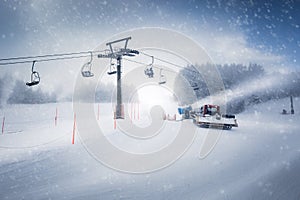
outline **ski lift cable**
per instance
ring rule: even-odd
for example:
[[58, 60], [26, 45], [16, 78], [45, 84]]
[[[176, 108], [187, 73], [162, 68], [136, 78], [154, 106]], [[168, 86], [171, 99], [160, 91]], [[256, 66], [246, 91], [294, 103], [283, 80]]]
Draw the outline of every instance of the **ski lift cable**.
[[[90, 57], [90, 55], [79, 55], [77, 56], [62, 57], [56, 58], [40, 59], [34, 60], [37, 62], [43, 62], [52, 61], [61, 60], [76, 59], [81, 58]], [[27, 60], [23, 61], [19, 61], [11, 62], [0, 63], [0, 65], [9, 65], [18, 64], [31, 63], [34, 61], [32, 60]]]
[[148, 64], [143, 62], [133, 60], [126, 58], [121, 58], [124, 60], [138, 64], [141, 64], [139, 65], [144, 66]]
[[144, 55], [160, 61], [171, 65], [175, 66], [179, 68], [185, 68], [183, 66], [179, 65], [163, 59], [156, 56], [151, 55], [143, 52], [141, 50], [140, 53]]
[[[189, 63], [189, 60], [188, 60], [184, 57], [173, 52], [168, 50], [163, 49], [159, 49], [159, 51], [165, 52], [165, 53], [173, 55], [176, 57], [177, 57], [183, 60], [187, 63]], [[144, 55], [149, 56], [153, 56], [149, 54], [147, 54], [149, 53], [142, 52]], [[152, 50], [152, 48], [146, 48], [143, 50]]]
[[184, 69], [191, 72], [196, 72], [198, 71], [196, 67], [192, 65], [191, 66], [196, 70], [189, 69], [185, 67], [171, 62], [163, 59], [156, 56], [151, 55], [147, 53], [144, 53], [143, 51], [139, 51], [141, 52], [139, 53], [149, 57], [154, 57], [154, 59], [158, 60], [165, 63], [169, 64], [181, 69]]
[[[38, 62], [42, 62], [59, 60], [74, 59], [78, 58], [91, 57], [95, 56], [96, 53], [106, 52], [107, 50], [106, 48], [105, 50], [91, 51], [74, 52], [70, 53], [54, 54], [50, 54], [35, 56], [31, 56], [15, 57], [0, 59], [0, 65], [11, 65], [15, 64], [32, 63], [34, 60]], [[160, 61], [182, 69], [186, 67], [184, 67], [179, 65], [153, 55], [140, 51], [140, 53], [146, 56], [151, 57], [153, 65], [155, 59]], [[4, 61], [12, 61], [10, 62], [2, 62]], [[50, 58], [52, 57], [58, 57], [56, 58]], [[144, 63], [143, 63], [143, 65], [148, 65]], [[85, 55], [88, 54], [90, 55]], [[125, 59], [128, 60], [130, 59]]]
[[[144, 66], [149, 65], [147, 63], [133, 60], [125, 58], [122, 59], [124, 60], [138, 64], [142, 65], [140, 66]], [[167, 68], [164, 68], [164, 71], [175, 72]], [[161, 69], [163, 67], [153, 66], [152, 67], [157, 69]]]
[[[78, 52], [71, 53], [57, 54], [51, 54], [35, 56], [19, 57], [14, 57], [10, 58], [0, 59], [0, 65], [10, 65], [15, 64], [30, 63], [34, 61], [34, 60], [39, 62], [50, 61], [60, 60], [73, 59], [79, 58], [90, 57], [96, 56], [96, 53], [104, 52], [107, 50], [98, 50], [100, 51], [96, 51]], [[7, 62], [2, 62], [5, 61]]]
[[[169, 64], [181, 69], [185, 69], [186, 70], [195, 73], [193, 72], [198, 72], [198, 71], [195, 66], [191, 66], [196, 70], [189, 69], [185, 67], [178, 65], [168, 61], [161, 58], [155, 57], [152, 55], [145, 53], [141, 51], [139, 52], [144, 55], [152, 58], [152, 64], [154, 63], [154, 59], [158, 60], [165, 63]], [[151, 67], [156, 68], [158, 68], [160, 71], [160, 78], [162, 78], [162, 68], [154, 66]], [[197, 85], [191, 87], [195, 90], [198, 90], [199, 88], [200, 87], [196, 84]], [[167, 69], [163, 69], [166, 71], [169, 71], [174, 72], [172, 71]], [[141, 62], [138, 63], [142, 64]], [[186, 61], [184, 58], [183, 59]], [[128, 60], [131, 61], [133, 60]]]
[[54, 54], [50, 54], [34, 56], [29, 56], [15, 57], [0, 59], [0, 63], [2, 61], [19, 60], [34, 59], [36, 59], [48, 57], [56, 57], [69, 56], [73, 55], [90, 54], [92, 52], [93, 54], [95, 53], [99, 53], [107, 51], [105, 50], [100, 50], [96, 51], [89, 51], [76, 52], [68, 53]]
[[[153, 59], [159, 60], [165, 63], [176, 66], [178, 68], [187, 70], [191, 72], [197, 72], [194, 70], [192, 70], [182, 66], [175, 64], [160, 58], [153, 56], [149, 54], [144, 53], [140, 51], [140, 53], [146, 56], [153, 57]], [[149, 64], [142, 62], [129, 59], [125, 58], [122, 59], [139, 64], [146, 66], [150, 65]], [[161, 69], [161, 67], [158, 67], [154, 65], [152, 67], [154, 68]], [[172, 70], [165, 69], [163, 70], [173, 72]]]
[[[74, 59], [97, 56], [94, 54], [98, 53], [105, 52], [108, 50], [106, 48], [105, 50], [91, 51], [74, 52], [70, 53], [53, 54], [49, 54], [36, 56], [31, 56], [15, 57], [0, 59], [0, 66], [7, 65], [30, 63], [34, 61], [39, 62], [43, 62], [61, 60]], [[158, 57], [156, 56], [151, 55], [142, 51], [140, 51], [140, 53], [146, 56], [151, 57], [153, 64], [155, 59], [160, 61], [171, 65], [181, 69], [185, 69], [189, 71], [194, 72], [194, 70], [187, 69], [187, 68]], [[144, 65], [150, 65], [145, 63], [124, 58], [123, 59], [128, 61], [133, 62]], [[157, 68], [156, 66], [152, 66], [153, 68]], [[7, 61], [8, 62], [3, 62], [3, 61]], [[167, 70], [165, 71], [169, 71], [171, 70]]]

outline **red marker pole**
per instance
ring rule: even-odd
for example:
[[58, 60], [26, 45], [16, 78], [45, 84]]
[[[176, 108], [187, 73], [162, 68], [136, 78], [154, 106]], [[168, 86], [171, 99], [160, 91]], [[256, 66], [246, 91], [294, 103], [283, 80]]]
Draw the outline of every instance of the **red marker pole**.
[[134, 103], [134, 121], [136, 118], [136, 103]]
[[2, 126], [2, 134], [4, 134], [4, 130], [5, 122], [5, 116], [3, 117]]
[[72, 144], [74, 144], [75, 140], [75, 136], [76, 126], [76, 115], [74, 112], [74, 117], [73, 130], [72, 140]]
[[138, 109], [137, 107], [138, 111], [138, 121], [140, 119], [139, 106], [139, 102], [137, 103]]
[[132, 117], [133, 111], [133, 107], [131, 102], [130, 106], [131, 104], [130, 110], [131, 108], [130, 114], [130, 118], [132, 123], [132, 119], [133, 115]]

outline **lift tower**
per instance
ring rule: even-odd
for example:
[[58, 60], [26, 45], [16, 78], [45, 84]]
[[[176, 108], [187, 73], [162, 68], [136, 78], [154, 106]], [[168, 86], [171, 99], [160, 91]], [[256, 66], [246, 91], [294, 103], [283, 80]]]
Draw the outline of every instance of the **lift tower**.
[[[116, 116], [115, 114], [116, 119], [124, 119], [124, 111], [122, 101], [122, 96], [121, 77], [122, 57], [124, 56], [128, 56], [132, 57], [140, 53], [139, 52], [139, 51], [127, 48], [128, 42], [131, 38], [132, 37], [128, 37], [126, 38], [125, 38], [106, 43], [106, 46], [109, 46], [109, 53], [105, 54], [100, 54], [99, 53], [98, 58], [107, 58], [116, 59], [117, 61], [117, 68], [116, 72], [112, 72], [108, 73], [109, 75], [116, 74], [117, 74], [117, 99], [116, 112]], [[124, 48], [113, 48], [113, 45], [123, 42], [124, 42]]]
[[293, 98], [294, 97], [290, 96], [291, 108], [291, 114], [294, 114], [294, 109], [293, 102]]

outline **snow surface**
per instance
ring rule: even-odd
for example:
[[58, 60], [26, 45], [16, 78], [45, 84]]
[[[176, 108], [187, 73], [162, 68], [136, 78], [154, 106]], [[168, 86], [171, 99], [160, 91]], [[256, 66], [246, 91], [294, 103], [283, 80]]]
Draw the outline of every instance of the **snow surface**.
[[[228, 131], [223, 131], [220, 139], [211, 153], [205, 159], [199, 159], [200, 147], [209, 129], [198, 128], [196, 138], [190, 149], [177, 161], [167, 168], [151, 173], [135, 175], [115, 171], [99, 163], [85, 149], [76, 135], [75, 144], [71, 144], [73, 124], [73, 115], [72, 104], [67, 103], [36, 105], [8, 105], [1, 110], [0, 120], [5, 116], [4, 134], [0, 134], [0, 199], [300, 199], [299, 187], [300, 183], [300, 137], [299, 133], [300, 127], [300, 98], [294, 98], [295, 115], [281, 115], [282, 108], [289, 109], [289, 99], [283, 99], [253, 106], [237, 116], [239, 127]], [[142, 140], [140, 145], [132, 142], [117, 130], [113, 130], [112, 108], [110, 104], [100, 104], [100, 114], [98, 123], [112, 143], [128, 150], [138, 150], [146, 151], [157, 148], [161, 145], [172, 141], [172, 134], [164, 134], [158, 139], [148, 142]], [[170, 133], [175, 132], [179, 122], [171, 121], [166, 121], [165, 128]], [[141, 108], [141, 117], [132, 121], [137, 124], [147, 124], [149, 119]], [[54, 126], [55, 109], [58, 108], [58, 125]], [[97, 105], [95, 105], [95, 117], [97, 117]], [[209, 131], [218, 131], [213, 128]]]

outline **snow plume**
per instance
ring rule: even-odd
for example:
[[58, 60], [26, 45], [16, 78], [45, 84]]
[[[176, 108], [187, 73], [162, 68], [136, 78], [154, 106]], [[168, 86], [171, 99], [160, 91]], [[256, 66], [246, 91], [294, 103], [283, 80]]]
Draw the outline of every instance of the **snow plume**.
[[[196, 67], [192, 66], [188, 66], [184, 69], [180, 71], [180, 74], [189, 82], [190, 86], [195, 88], [196, 90], [194, 91], [198, 99], [204, 98], [210, 95], [217, 95], [212, 93], [208, 89], [205, 80], [204, 76], [212, 76], [209, 72], [202, 74], [198, 71], [196, 71], [196, 68], [208, 69], [212, 68], [216, 68], [222, 79], [223, 85], [226, 90], [231, 89], [247, 80], [252, 79], [263, 76], [264, 70], [262, 66], [255, 64], [249, 64], [248, 66], [240, 64], [220, 65], [215, 65], [208, 63]], [[194, 99], [190, 99], [190, 95], [186, 95], [187, 88], [183, 88], [180, 83], [180, 81], [177, 81], [178, 85], [175, 89], [182, 98], [185, 103], [193, 103]]]
[[257, 79], [248, 80], [238, 85], [231, 89], [225, 90], [223, 94], [217, 94], [212, 98], [217, 98], [225, 95], [227, 102], [227, 112], [235, 113], [239, 113], [243, 111], [248, 106], [261, 103], [266, 102], [273, 99], [279, 99], [284, 98], [290, 96], [300, 96], [300, 87], [299, 89], [300, 81], [300, 73], [296, 73], [284, 74], [277, 72], [276, 73], [268, 74]]
[[186, 88], [181, 88], [179, 82], [177, 88], [176, 88], [183, 98], [185, 104], [192, 104], [197, 102], [197, 105], [211, 103], [212, 99], [217, 100], [226, 97], [227, 107], [227, 112], [234, 113], [240, 113], [248, 106], [268, 101], [272, 99], [278, 99], [290, 96], [300, 96], [300, 72], [290, 72], [286, 73], [278, 72], [266, 73], [262, 66], [254, 64], [247, 66], [239, 64], [233, 64], [229, 65], [218, 65], [217, 67], [222, 78], [225, 90], [216, 94], [210, 94], [204, 80], [202, 77], [206, 74], [201, 74], [193, 71], [192, 66], [190, 66], [180, 72], [190, 83], [191, 87], [196, 84], [198, 88], [195, 92], [198, 99], [197, 101], [190, 99], [188, 94], [186, 94]]

